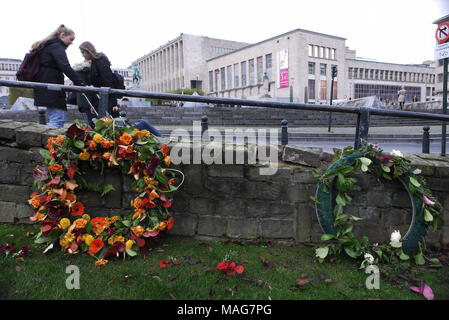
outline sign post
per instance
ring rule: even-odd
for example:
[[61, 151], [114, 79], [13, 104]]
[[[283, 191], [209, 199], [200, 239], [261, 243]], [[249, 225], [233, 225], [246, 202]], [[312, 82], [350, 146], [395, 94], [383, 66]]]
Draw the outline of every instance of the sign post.
[[[439, 60], [443, 59], [443, 98], [442, 113], [447, 115], [447, 93], [448, 71], [449, 49], [449, 42], [448, 44], [449, 36], [449, 22], [444, 22], [439, 24], [435, 33], [435, 37], [439, 45], [435, 49], [435, 59]], [[442, 129], [441, 152], [441, 156], [446, 156], [446, 122], [442, 121]]]

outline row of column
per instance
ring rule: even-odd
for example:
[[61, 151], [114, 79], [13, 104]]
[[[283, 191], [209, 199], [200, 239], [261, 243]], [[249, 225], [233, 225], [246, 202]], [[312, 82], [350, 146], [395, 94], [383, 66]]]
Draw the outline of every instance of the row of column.
[[179, 40], [166, 47], [163, 48], [145, 57], [137, 63], [142, 74], [142, 85], [145, 90], [160, 92], [169, 91], [184, 87], [184, 71], [183, 73], [184, 66], [183, 41]]
[[435, 83], [435, 76], [432, 74], [424, 73], [404, 72], [400, 71], [382, 70], [375, 69], [355, 68], [349, 68], [350, 78], [359, 79], [383, 80], [390, 81], [416, 82], [417, 83]]

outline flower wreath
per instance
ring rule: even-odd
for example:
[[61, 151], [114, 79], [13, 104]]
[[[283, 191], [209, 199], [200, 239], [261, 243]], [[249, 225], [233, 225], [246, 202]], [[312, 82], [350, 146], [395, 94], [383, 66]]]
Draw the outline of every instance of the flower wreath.
[[[38, 165], [34, 170], [34, 187], [41, 191], [32, 193], [28, 203], [37, 210], [30, 220], [41, 224], [40, 230], [34, 242], [47, 245], [44, 253], [58, 243], [66, 253], [73, 254], [83, 252], [97, 259], [96, 265], [105, 265], [109, 257], [118, 256], [137, 256], [137, 250], [142, 253], [149, 249], [151, 241], [157, 241], [161, 233], [172, 228], [175, 220], [169, 214], [168, 210], [173, 204], [173, 194], [182, 184], [184, 177], [181, 171], [167, 168], [171, 165], [168, 146], [159, 142], [148, 130], [139, 130], [132, 126], [119, 127], [114, 119], [103, 118], [95, 121], [95, 129], [76, 122], [62, 135], [48, 138], [47, 149], [41, 149], [40, 153], [44, 159], [44, 166]], [[123, 216], [105, 217], [91, 217], [85, 210], [84, 204], [78, 200], [75, 191], [79, 189], [98, 191], [103, 196], [114, 189], [112, 185], [101, 186], [97, 184], [87, 183], [83, 177], [83, 168], [87, 166], [103, 171], [104, 167], [120, 167], [125, 174], [132, 174], [136, 181], [131, 185], [138, 194], [131, 202], [132, 210]], [[177, 174], [182, 175], [182, 181], [176, 186]]]
[[[412, 171], [410, 167], [410, 161], [404, 158], [400, 152], [395, 150], [390, 154], [385, 153], [379, 146], [364, 143], [360, 149], [355, 150], [351, 147], [345, 148], [337, 160], [322, 173], [315, 171], [314, 176], [318, 179], [318, 183], [315, 201], [318, 220], [325, 234], [321, 238], [323, 245], [316, 250], [316, 257], [322, 262], [327, 256], [339, 254], [343, 251], [352, 258], [357, 258], [363, 255], [362, 267], [367, 263], [381, 262], [388, 263], [406, 262], [410, 260], [410, 255], [414, 255], [415, 264], [421, 265], [425, 263], [425, 258], [422, 250], [424, 243], [423, 238], [430, 227], [434, 231], [441, 229], [443, 222], [441, 215], [442, 208], [429, 189], [425, 188], [425, 181], [419, 169]], [[371, 174], [377, 177], [379, 181], [398, 179], [406, 189], [412, 201], [413, 215], [409, 230], [402, 239], [399, 231], [392, 232], [390, 244], [370, 244], [367, 236], [356, 239], [353, 232], [353, 221], [359, 221], [361, 218], [344, 213], [345, 206], [352, 200], [348, 193], [357, 181], [354, 177], [349, 177], [350, 174], [358, 171]], [[332, 186], [336, 188], [335, 208], [332, 208], [333, 198]], [[440, 263], [435, 259], [428, 259], [433, 263]]]

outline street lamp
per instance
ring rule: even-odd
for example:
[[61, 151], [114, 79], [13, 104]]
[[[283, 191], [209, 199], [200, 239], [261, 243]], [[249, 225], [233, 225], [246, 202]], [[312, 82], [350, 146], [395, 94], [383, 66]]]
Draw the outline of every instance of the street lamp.
[[[331, 83], [330, 104], [332, 107], [333, 99], [333, 95], [334, 79], [337, 75], [337, 66], [333, 65], [335, 66], [332, 66], [332, 78]], [[331, 130], [332, 112], [329, 113], [329, 117], [328, 132], [332, 131]]]

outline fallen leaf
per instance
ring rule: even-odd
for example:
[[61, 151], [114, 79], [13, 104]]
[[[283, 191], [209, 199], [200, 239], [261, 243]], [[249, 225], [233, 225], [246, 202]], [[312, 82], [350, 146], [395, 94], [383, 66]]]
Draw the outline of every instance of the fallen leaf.
[[301, 280], [296, 280], [296, 284], [295, 282], [296, 287], [301, 287], [309, 283], [310, 283], [310, 281], [305, 279], [299, 279]]
[[176, 300], [177, 299], [175, 295], [171, 293], [167, 293], [167, 294], [172, 300]]
[[274, 267], [273, 266], [273, 263], [270, 261], [266, 259], [262, 256], [260, 256], [260, 259], [264, 266], [270, 268]]
[[331, 279], [325, 279], [324, 282], [327, 283], [332, 283], [335, 282]]
[[22, 269], [23, 268], [19, 266], [15, 266], [15, 270], [18, 272], [20, 272]]
[[307, 274], [306, 273], [302, 273], [301, 272], [300, 277], [303, 278], [307, 277]]
[[14, 236], [14, 234], [9, 234], [4, 237], [13, 238]]
[[424, 286], [418, 287], [414, 286], [410, 287], [411, 290], [418, 293], [422, 294], [427, 300], [433, 300], [434, 298], [434, 294], [432, 289], [426, 284], [422, 285]]

